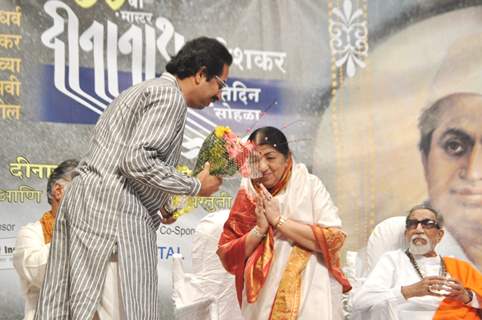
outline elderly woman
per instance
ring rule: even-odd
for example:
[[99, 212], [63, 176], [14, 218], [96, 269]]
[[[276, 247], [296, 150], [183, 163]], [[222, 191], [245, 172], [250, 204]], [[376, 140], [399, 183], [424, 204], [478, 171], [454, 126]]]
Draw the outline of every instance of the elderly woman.
[[280, 130], [272, 127], [264, 127], [254, 131], [248, 139], [255, 143], [257, 153], [260, 157], [259, 166], [261, 177], [257, 179], [243, 179], [242, 183], [219, 241], [218, 255], [227, 271], [235, 275], [238, 299], [245, 319], [342, 319], [342, 293], [351, 289], [350, 285], [339, 268], [338, 254], [346, 237], [341, 229], [341, 221], [334, 205], [325, 187], [317, 177], [309, 173], [303, 164], [294, 162], [286, 137]]

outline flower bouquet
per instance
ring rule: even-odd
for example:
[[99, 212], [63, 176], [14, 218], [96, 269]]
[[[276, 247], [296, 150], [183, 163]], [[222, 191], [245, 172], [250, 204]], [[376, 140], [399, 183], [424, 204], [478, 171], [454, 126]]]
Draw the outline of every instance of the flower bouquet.
[[[228, 177], [233, 176], [238, 172], [244, 177], [256, 177], [256, 168], [253, 164], [256, 160], [253, 143], [248, 141], [244, 142], [235, 134], [231, 130], [229, 127], [219, 126], [207, 136], [202, 145], [193, 171], [192, 172], [185, 166], [178, 166], [177, 171], [188, 175], [197, 176], [202, 170], [207, 161], [210, 165], [210, 174], [221, 177]], [[178, 195], [173, 195], [164, 207], [164, 211], [167, 211], [169, 217], [177, 218], [187, 213], [193, 209], [195, 201], [193, 197]]]
[[239, 172], [244, 176], [248, 171], [248, 158], [254, 149], [254, 145], [250, 142], [243, 142], [233, 133], [229, 127], [217, 126], [214, 131], [207, 136], [202, 145], [193, 171], [193, 175], [199, 174], [202, 170], [206, 162], [210, 162], [210, 174], [222, 177], [232, 176]]

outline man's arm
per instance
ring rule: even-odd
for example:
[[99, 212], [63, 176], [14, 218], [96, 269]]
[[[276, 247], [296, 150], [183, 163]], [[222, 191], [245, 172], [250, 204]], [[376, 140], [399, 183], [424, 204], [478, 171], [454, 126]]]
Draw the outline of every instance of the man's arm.
[[371, 273], [363, 284], [354, 294], [352, 303], [354, 311], [366, 311], [375, 306], [381, 304], [385, 304], [390, 301], [393, 304], [399, 304], [404, 302], [405, 300], [401, 292], [401, 288], [397, 286], [394, 280], [398, 275], [397, 274], [396, 262], [390, 254], [384, 254], [380, 259]]
[[142, 95], [145, 101], [136, 101], [144, 110], [134, 130], [121, 163], [120, 168], [123, 174], [150, 187], [176, 194], [196, 195], [199, 191], [201, 186], [197, 178], [184, 175], [176, 171], [174, 167], [168, 165], [161, 159], [159, 155], [167, 155], [171, 152], [172, 144], [177, 134], [183, 134], [178, 132], [179, 128], [184, 120], [186, 110], [182, 96], [174, 87], [154, 87], [147, 95]]
[[30, 284], [38, 288], [41, 288], [49, 255], [50, 244], [44, 244], [42, 235], [38, 233], [32, 225], [21, 227], [17, 236], [16, 243], [16, 248], [13, 255], [13, 264], [20, 278], [26, 280]]

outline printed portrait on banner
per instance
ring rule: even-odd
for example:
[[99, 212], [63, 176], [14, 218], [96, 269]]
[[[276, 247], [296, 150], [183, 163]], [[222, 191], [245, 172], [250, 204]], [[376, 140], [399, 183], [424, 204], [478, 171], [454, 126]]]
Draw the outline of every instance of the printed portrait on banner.
[[478, 236], [482, 231], [482, 155], [481, 151], [482, 123], [482, 40], [481, 27], [482, 10], [479, 6], [462, 9], [457, 8], [410, 24], [405, 24], [387, 34], [378, 33], [379, 38], [371, 44], [369, 54], [363, 62], [364, 66], [356, 65], [356, 74], [343, 73], [342, 78], [336, 68], [334, 79], [337, 83], [330, 103], [319, 130], [314, 160], [314, 170], [322, 176], [332, 176], [330, 182], [337, 195], [337, 200], [345, 227], [350, 235], [348, 239], [349, 247], [358, 250], [365, 246], [369, 235], [374, 226], [387, 217], [404, 216], [412, 206], [423, 203], [432, 206], [444, 215], [446, 231], [454, 252], [481, 268], [482, 262], [482, 239]]

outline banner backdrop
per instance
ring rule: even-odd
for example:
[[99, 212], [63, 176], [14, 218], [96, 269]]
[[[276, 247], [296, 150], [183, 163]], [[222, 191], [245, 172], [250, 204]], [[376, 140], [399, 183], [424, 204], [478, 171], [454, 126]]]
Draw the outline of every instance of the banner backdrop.
[[[428, 200], [446, 215], [448, 230], [466, 252], [468, 258], [480, 267], [482, 241], [479, 235], [482, 231], [482, 168], [481, 133], [482, 112], [454, 114], [463, 133], [432, 142], [432, 148], [439, 146], [442, 151], [438, 158], [433, 150], [425, 158], [417, 148], [420, 138], [417, 122], [422, 110], [447, 93], [482, 92], [482, 1], [372, 1], [364, 0], [284, 1], [252, 1], [56, 0], [23, 1], [3, 0], [0, 4], [0, 130], [2, 138], [0, 159], [0, 319], [20, 319], [23, 313], [23, 301], [11, 257], [15, 247], [15, 236], [22, 225], [36, 220], [49, 208], [45, 194], [47, 178], [58, 163], [69, 158], [81, 158], [86, 151], [92, 127], [110, 102], [126, 87], [160, 75], [165, 65], [187, 40], [203, 35], [217, 38], [228, 47], [234, 59], [223, 101], [201, 111], [189, 110], [183, 145], [181, 162], [192, 168], [203, 139], [217, 125], [227, 125], [240, 135], [248, 134], [255, 127], [271, 125], [281, 128], [286, 134], [297, 161], [303, 162], [323, 180], [338, 207], [349, 238], [345, 249], [356, 250], [363, 248], [373, 227], [384, 218], [403, 214], [414, 205]], [[191, 268], [191, 242], [196, 224], [208, 212], [229, 208], [239, 185], [239, 178], [226, 179], [221, 190], [212, 197], [195, 199], [196, 209], [171, 225], [162, 225], [158, 232], [160, 297], [162, 304], [162, 319], [173, 318], [171, 295], [171, 258], [174, 253], [182, 253], [187, 271]]]

